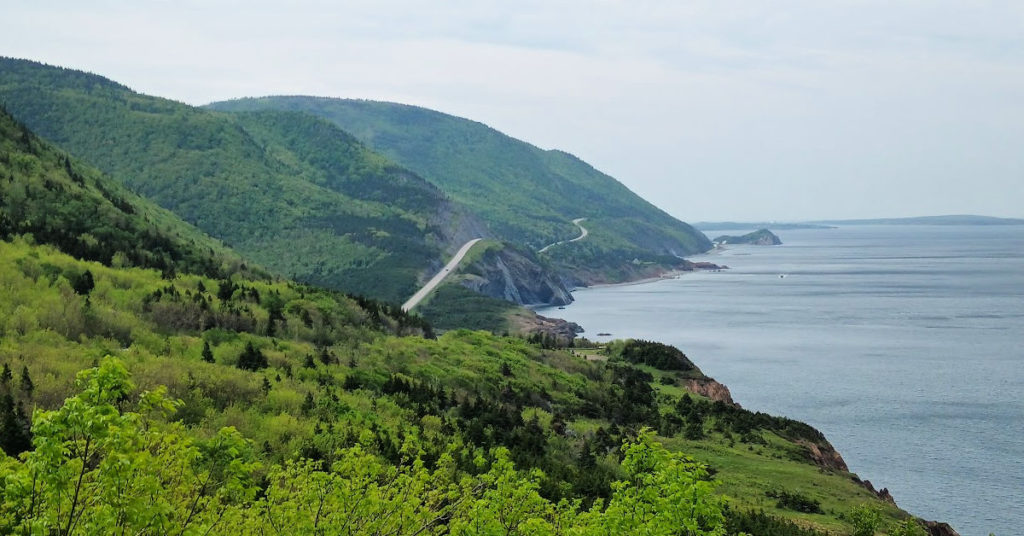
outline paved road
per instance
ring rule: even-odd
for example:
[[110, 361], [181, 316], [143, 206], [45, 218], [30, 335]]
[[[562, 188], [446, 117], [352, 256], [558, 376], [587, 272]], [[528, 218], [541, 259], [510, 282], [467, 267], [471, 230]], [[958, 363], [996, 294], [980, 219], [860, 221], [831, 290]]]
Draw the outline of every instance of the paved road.
[[448, 276], [461, 261], [468, 252], [471, 247], [482, 239], [476, 238], [465, 243], [445, 266], [429, 281], [407, 301], [401, 307], [403, 311], [409, 311], [417, 305], [439, 284]]
[[538, 251], [538, 253], [542, 253], [554, 246], [566, 243], [574, 242], [584, 239], [588, 234], [588, 230], [579, 223], [587, 218], [578, 218], [571, 221], [580, 229], [581, 233], [578, 237], [569, 240], [556, 242], [548, 245]]

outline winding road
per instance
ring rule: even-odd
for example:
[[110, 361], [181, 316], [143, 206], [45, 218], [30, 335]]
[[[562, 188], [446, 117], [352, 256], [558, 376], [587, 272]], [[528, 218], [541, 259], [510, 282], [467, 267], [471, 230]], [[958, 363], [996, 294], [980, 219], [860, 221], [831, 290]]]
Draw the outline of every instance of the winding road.
[[542, 253], [554, 246], [567, 243], [574, 242], [581, 240], [588, 235], [588, 230], [579, 223], [587, 219], [585, 218], [578, 218], [571, 221], [580, 229], [581, 233], [578, 237], [569, 240], [559, 241], [548, 245], [539, 250], [538, 249], [538, 253]]
[[483, 238], [477, 238], [464, 243], [450, 261], [432, 278], [409, 299], [401, 307], [403, 311], [408, 311], [415, 307], [450, 274], [461, 261], [472, 247]]

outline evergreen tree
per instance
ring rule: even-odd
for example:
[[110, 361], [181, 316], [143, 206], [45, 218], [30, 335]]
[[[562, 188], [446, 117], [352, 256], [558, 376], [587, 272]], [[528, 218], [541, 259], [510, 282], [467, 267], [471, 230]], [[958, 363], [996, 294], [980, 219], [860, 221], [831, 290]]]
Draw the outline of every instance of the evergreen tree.
[[6, 388], [8, 387], [13, 379], [13, 375], [9, 365], [5, 363], [3, 366], [2, 373], [0, 373], [0, 385]]
[[21, 374], [20, 383], [21, 390], [28, 396], [31, 396], [34, 390], [34, 384], [31, 379], [27, 366], [24, 366]]
[[241, 369], [254, 371], [269, 367], [266, 356], [261, 351], [254, 348], [251, 342], [246, 344], [246, 346], [239, 358], [237, 366]]
[[208, 342], [204, 340], [204, 345], [202, 350], [201, 355], [203, 361], [209, 363], [213, 363], [215, 362], [213, 354], [210, 346]]
[[80, 295], [88, 295], [93, 289], [95, 285], [93, 276], [88, 269], [84, 273], [74, 278], [73, 285], [73, 290]]
[[29, 422], [20, 403], [15, 405], [12, 395], [8, 393], [0, 397], [0, 450], [10, 456], [16, 456], [31, 448], [31, 435], [29, 431]]
[[310, 392], [308, 392], [305, 397], [303, 404], [301, 406], [301, 411], [303, 415], [309, 415], [313, 409], [315, 404], [313, 394]]

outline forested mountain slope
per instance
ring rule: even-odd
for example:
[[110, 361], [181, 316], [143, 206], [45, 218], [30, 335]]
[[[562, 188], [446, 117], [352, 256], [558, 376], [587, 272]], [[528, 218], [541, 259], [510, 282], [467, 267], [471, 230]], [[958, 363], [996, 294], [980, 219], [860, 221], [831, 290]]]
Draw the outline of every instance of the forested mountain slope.
[[222, 114], [140, 94], [102, 77], [24, 60], [2, 58], [0, 62], [0, 98], [12, 115], [43, 137], [96, 166], [114, 178], [273, 271], [299, 280], [400, 302], [414, 291], [422, 274], [441, 261], [443, 252], [482, 228], [434, 186], [370, 150], [333, 125], [305, 114]]
[[552, 248], [544, 254], [585, 281], [606, 279], [621, 280], [634, 274], [623, 266], [634, 260], [670, 267], [677, 256], [706, 251], [712, 246], [704, 235], [637, 196], [619, 182], [572, 155], [559, 151], [546, 151], [503, 134], [480, 123], [413, 106], [382, 102], [308, 97], [267, 97], [232, 100], [208, 105], [213, 109], [229, 111], [276, 110], [305, 111], [327, 119], [430, 181], [485, 220], [498, 237], [538, 251], [545, 245], [575, 237], [579, 232], [572, 219], [585, 217], [591, 233], [588, 239]]
[[0, 520], [0, 533], [113, 534], [262, 534], [279, 531], [295, 534], [670, 534], [683, 525], [693, 534], [849, 534], [867, 518], [890, 524], [907, 515], [856, 483], [823, 435], [804, 423], [749, 411], [704, 397], [722, 391], [679, 350], [653, 342], [623, 341], [602, 348], [568, 349], [480, 332], [453, 331], [435, 339], [429, 325], [395, 307], [293, 282], [256, 278], [208, 262], [233, 257], [163, 211], [116, 190], [98, 173], [64, 156], [7, 116], [0, 115], [0, 164], [5, 232], [0, 243]]
[[53, 244], [66, 253], [107, 264], [153, 268], [172, 274], [178, 271], [225, 277], [239, 270], [244, 264], [241, 258], [207, 235], [180, 220], [174, 215], [137, 196], [98, 171], [58, 150], [12, 118], [5, 110], [0, 109], [0, 238], [8, 238], [16, 234], [29, 234], [40, 242]]

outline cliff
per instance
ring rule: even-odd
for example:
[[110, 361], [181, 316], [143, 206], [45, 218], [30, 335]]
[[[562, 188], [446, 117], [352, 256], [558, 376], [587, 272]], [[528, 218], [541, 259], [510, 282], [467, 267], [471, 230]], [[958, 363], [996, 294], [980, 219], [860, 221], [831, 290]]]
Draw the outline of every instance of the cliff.
[[461, 271], [458, 283], [465, 287], [485, 295], [522, 305], [566, 305], [573, 301], [572, 296], [559, 277], [545, 267], [531, 252], [507, 244], [491, 243], [484, 246], [484, 252], [473, 257]]

